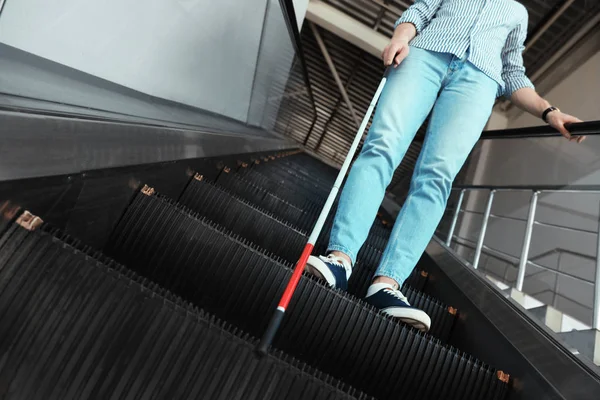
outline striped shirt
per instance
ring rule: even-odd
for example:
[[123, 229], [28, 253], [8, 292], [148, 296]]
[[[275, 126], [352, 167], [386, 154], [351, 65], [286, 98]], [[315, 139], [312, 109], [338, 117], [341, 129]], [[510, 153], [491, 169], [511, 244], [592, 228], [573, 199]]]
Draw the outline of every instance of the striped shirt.
[[526, 8], [515, 0], [415, 0], [413, 5], [404, 12], [394, 26], [408, 22], [416, 27], [417, 35], [411, 42], [412, 46], [436, 52], [450, 53], [462, 59], [469, 50], [468, 59], [471, 63], [499, 84], [498, 96], [509, 97], [516, 90], [534, 86], [525, 74], [522, 55], [527, 34], [528, 15]]

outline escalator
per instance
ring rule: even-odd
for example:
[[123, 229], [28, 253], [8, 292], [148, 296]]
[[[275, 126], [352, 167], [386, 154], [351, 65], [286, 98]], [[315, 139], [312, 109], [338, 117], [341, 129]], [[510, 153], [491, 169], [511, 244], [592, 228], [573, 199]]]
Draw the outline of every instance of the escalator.
[[[236, 168], [225, 167], [213, 181], [196, 172], [178, 198], [168, 197], [146, 185], [136, 193], [100, 252], [55, 228], [26, 213], [15, 215], [0, 237], [0, 398], [11, 399], [128, 399], [165, 398], [238, 399], [367, 399], [506, 399], [510, 389], [509, 374], [447, 344], [461, 311], [424, 293], [432, 276], [417, 267], [403, 288], [411, 303], [427, 311], [432, 318], [432, 329], [427, 335], [381, 314], [361, 300], [390, 231], [377, 219], [357, 262], [348, 293], [330, 289], [315, 278], [304, 275], [269, 356], [261, 359], [254, 354], [255, 338], [262, 334], [306, 239], [306, 229], [313, 223], [337, 172], [304, 153], [279, 153]], [[317, 244], [317, 252], [325, 250], [328, 228]]]

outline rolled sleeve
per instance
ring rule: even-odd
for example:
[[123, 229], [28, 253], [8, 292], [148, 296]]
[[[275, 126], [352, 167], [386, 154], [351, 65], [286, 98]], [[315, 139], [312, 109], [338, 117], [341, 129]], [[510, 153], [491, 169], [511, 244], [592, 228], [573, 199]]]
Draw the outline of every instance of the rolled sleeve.
[[510, 98], [513, 93], [520, 89], [528, 87], [533, 89], [534, 86], [530, 79], [525, 75], [526, 70], [523, 64], [523, 60], [522, 53], [525, 48], [524, 44], [527, 34], [527, 18], [515, 28], [509, 34], [502, 53], [502, 78], [505, 84], [505, 88], [503, 94], [505, 98]]
[[394, 28], [403, 23], [411, 23], [415, 26], [417, 33], [421, 33], [427, 26], [432, 19], [442, 3], [442, 0], [415, 0], [414, 4], [407, 9], [395, 23]]

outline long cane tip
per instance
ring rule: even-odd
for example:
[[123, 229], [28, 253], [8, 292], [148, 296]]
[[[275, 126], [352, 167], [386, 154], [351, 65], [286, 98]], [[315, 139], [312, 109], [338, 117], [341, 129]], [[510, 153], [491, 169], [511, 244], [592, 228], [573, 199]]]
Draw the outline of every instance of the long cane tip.
[[257, 358], [261, 359], [268, 355], [268, 347], [266, 346], [261, 342], [255, 349], [254, 353]]

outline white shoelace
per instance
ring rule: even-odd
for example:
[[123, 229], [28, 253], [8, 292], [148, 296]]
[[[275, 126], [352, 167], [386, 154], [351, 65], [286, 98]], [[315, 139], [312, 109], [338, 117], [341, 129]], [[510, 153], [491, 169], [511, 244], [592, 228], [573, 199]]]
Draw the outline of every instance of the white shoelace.
[[336, 256], [332, 254], [330, 254], [326, 257], [322, 256], [319, 257], [325, 262], [331, 263], [333, 264], [340, 267], [344, 268], [344, 269], [346, 273], [346, 278], [349, 279], [349, 277], [352, 271], [352, 268], [345, 259]]
[[403, 302], [410, 306], [410, 304], [406, 296], [404, 296], [400, 290], [389, 288], [385, 288], [384, 291], [397, 298]]
[[320, 256], [323, 261], [332, 263], [338, 266], [342, 267], [347, 270], [350, 268], [346, 260], [340, 257], [335, 256], [331, 254], [326, 257]]

